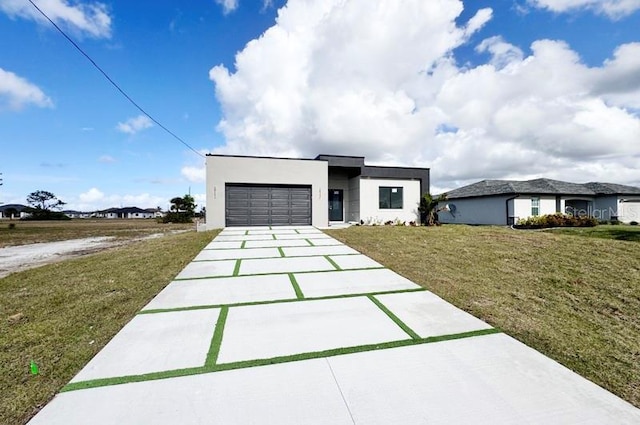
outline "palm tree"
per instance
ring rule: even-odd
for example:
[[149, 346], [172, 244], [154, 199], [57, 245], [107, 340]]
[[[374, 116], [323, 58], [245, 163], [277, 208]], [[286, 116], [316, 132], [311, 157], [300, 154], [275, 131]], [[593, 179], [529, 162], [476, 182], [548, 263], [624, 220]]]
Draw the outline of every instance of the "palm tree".
[[438, 209], [438, 203], [446, 201], [446, 194], [443, 194], [434, 199], [431, 194], [427, 193], [421, 198], [418, 209], [420, 213], [421, 217], [421, 221], [423, 225], [430, 226], [439, 225], [438, 216], [438, 212], [443, 210], [444, 207]]

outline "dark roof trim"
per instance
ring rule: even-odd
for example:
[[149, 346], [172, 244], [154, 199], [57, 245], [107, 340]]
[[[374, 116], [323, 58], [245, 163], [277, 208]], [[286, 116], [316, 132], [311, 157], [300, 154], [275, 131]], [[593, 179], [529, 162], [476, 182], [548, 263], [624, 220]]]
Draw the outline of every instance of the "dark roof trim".
[[236, 158], [259, 159], [270, 159], [285, 160], [308, 161], [319, 161], [319, 160], [307, 158], [294, 158], [284, 157], [262, 156], [240, 155], [211, 154], [206, 154], [207, 157], [219, 157]]

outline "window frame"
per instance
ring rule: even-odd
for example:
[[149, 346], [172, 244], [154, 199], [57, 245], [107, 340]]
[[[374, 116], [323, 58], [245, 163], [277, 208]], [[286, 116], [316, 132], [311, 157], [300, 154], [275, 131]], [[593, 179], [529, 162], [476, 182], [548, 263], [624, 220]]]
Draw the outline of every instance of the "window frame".
[[531, 197], [531, 216], [539, 216], [540, 214], [540, 197]]
[[[404, 187], [400, 186], [378, 186], [378, 205], [379, 209], [384, 210], [402, 210], [404, 207]], [[384, 206], [382, 202], [385, 195], [389, 202], [389, 206]], [[399, 200], [400, 204], [397, 207], [398, 195], [396, 195], [395, 199], [396, 203], [395, 204], [392, 194], [399, 193]], [[395, 188], [396, 192], [392, 192]]]

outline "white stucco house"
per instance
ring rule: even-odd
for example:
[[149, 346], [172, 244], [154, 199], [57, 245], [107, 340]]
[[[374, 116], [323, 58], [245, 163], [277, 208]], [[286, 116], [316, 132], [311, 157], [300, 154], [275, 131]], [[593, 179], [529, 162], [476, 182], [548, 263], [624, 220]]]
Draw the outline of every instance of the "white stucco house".
[[21, 204], [5, 204], [0, 206], [0, 219], [19, 219], [28, 217], [31, 215], [28, 211], [29, 207]]
[[136, 207], [125, 207], [123, 208], [111, 208], [104, 210], [95, 212], [93, 216], [97, 218], [118, 219], [147, 219], [156, 217], [154, 212]]
[[560, 213], [591, 216], [599, 220], [618, 220], [624, 223], [633, 221], [640, 222], [640, 188], [616, 184], [595, 182], [580, 184], [541, 178], [527, 181], [497, 180], [485, 180], [447, 192], [447, 200], [438, 207], [443, 210], [438, 213], [440, 222], [449, 223], [497, 225], [514, 225], [518, 220], [533, 216]]
[[301, 159], [220, 155], [208, 154], [206, 160], [206, 220], [208, 229], [230, 226], [271, 225], [311, 225], [326, 228], [330, 223], [353, 222], [384, 222], [390, 220], [417, 221], [419, 217], [417, 209], [421, 195], [429, 191], [429, 169], [422, 168], [373, 166], [365, 165], [364, 157], [328, 155], [319, 155], [313, 159]]

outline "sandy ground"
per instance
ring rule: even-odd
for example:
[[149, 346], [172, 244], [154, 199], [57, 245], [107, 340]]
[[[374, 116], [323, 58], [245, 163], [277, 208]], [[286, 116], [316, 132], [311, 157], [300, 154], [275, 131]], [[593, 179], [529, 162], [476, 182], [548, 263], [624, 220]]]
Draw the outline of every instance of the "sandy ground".
[[91, 254], [106, 248], [122, 245], [138, 240], [159, 237], [163, 234], [154, 234], [141, 238], [129, 239], [116, 241], [114, 237], [97, 237], [67, 240], [63, 241], [44, 243], [40, 243], [0, 248], [0, 279], [12, 273], [84, 255]]

